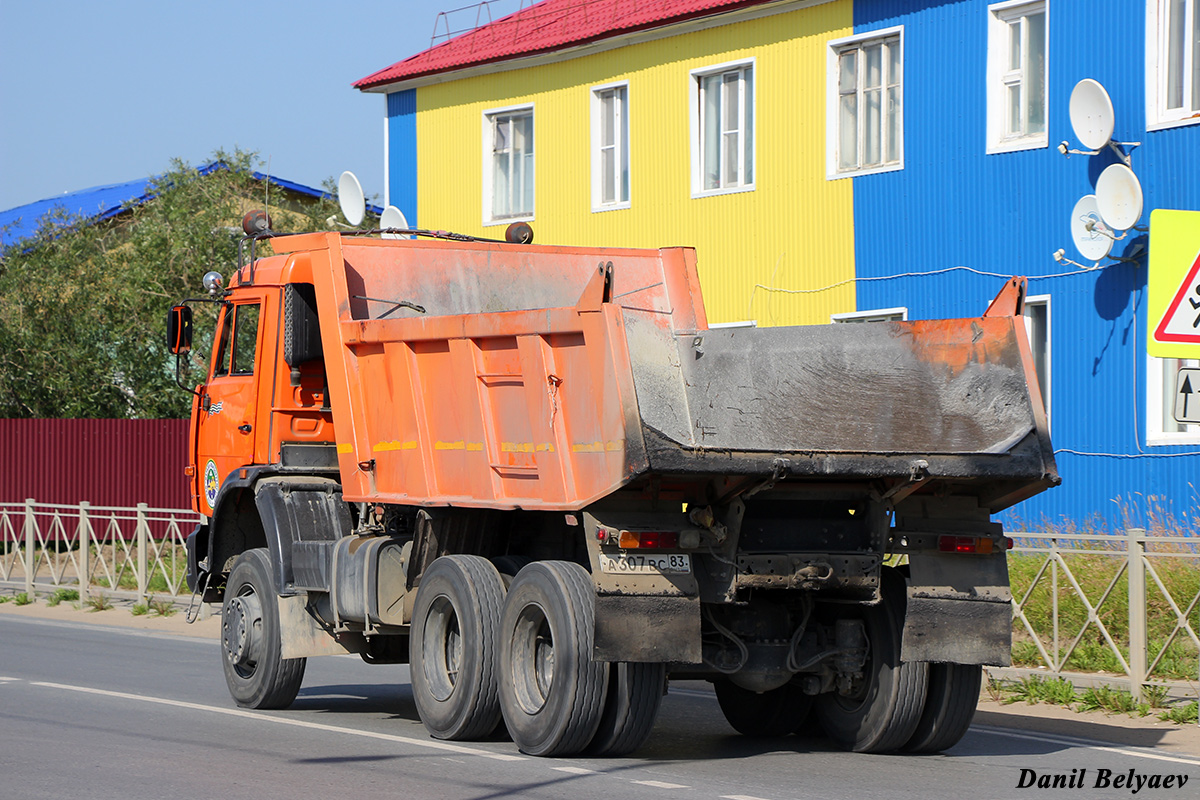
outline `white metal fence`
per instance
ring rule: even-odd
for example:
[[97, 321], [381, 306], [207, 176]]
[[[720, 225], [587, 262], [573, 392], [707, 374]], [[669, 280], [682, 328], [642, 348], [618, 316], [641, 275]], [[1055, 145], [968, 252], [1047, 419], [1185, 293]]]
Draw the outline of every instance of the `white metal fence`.
[[[1077, 653], [1101, 640], [1111, 655], [1112, 672], [1122, 672], [1136, 696], [1146, 681], [1161, 676], [1168, 655], [1177, 665], [1181, 650], [1195, 668], [1200, 645], [1196, 618], [1200, 604], [1200, 537], [1147, 536], [1140, 528], [1120, 535], [1014, 533], [1017, 544], [1010, 556], [1013, 578], [1014, 627], [1019, 647], [1032, 643], [1040, 663], [1051, 677], [1068, 672]], [[152, 595], [177, 599], [187, 595], [184, 540], [199, 519], [191, 510], [107, 507], [43, 504], [28, 499], [23, 503], [0, 503], [0, 588], [48, 594], [60, 588], [78, 589], [82, 600], [96, 594], [146, 603]], [[1151, 627], [1151, 615], [1159, 620]]]
[[1106, 671], [1124, 675], [1133, 694], [1140, 700], [1143, 685], [1153, 678], [1200, 679], [1198, 606], [1200, 602], [1200, 537], [1147, 535], [1145, 529], [1133, 528], [1120, 535], [1009, 533], [1017, 543], [1010, 555], [1016, 648], [1029, 641], [1036, 649], [1037, 659], [1051, 677], [1088, 670], [1071, 664], [1105, 662]]
[[178, 599], [187, 596], [185, 540], [199, 519], [191, 510], [149, 508], [145, 503], [134, 508], [93, 506], [85, 501], [77, 505], [43, 504], [30, 499], [22, 503], [0, 503], [0, 586], [32, 594], [50, 593], [58, 589], [78, 589], [82, 601], [99, 594], [116, 599], [131, 599], [146, 604], [151, 597]]

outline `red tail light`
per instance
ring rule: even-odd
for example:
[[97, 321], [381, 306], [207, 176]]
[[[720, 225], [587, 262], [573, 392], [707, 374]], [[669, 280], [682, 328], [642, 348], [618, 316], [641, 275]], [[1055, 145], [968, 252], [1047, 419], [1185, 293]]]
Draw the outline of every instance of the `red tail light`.
[[949, 553], [980, 554], [991, 554], [995, 548], [995, 541], [990, 537], [982, 537], [943, 535], [938, 538], [938, 548], [940, 552]]

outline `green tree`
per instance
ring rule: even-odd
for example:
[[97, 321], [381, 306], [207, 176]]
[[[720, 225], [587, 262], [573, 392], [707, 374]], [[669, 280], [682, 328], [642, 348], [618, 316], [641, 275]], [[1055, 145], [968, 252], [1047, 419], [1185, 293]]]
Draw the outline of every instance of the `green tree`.
[[[165, 326], [168, 307], [180, 299], [202, 295], [201, 278], [208, 270], [217, 270], [228, 278], [236, 266], [241, 216], [249, 209], [263, 207], [266, 187], [252, 176], [253, 153], [216, 151], [213, 158], [226, 166], [203, 174], [180, 160], [152, 184], [153, 199], [114, 219], [98, 223], [60, 213], [44, 217], [33, 237], [11, 245], [0, 257], [0, 418], [167, 418], [188, 416], [191, 396], [175, 384], [175, 359], [166, 348]], [[270, 213], [277, 231], [325, 230], [327, 218], [338, 210], [330, 197], [303, 203], [287, 199], [282, 188], [269, 187]], [[214, 309], [199, 303], [197, 318], [198, 337], [203, 333]]]

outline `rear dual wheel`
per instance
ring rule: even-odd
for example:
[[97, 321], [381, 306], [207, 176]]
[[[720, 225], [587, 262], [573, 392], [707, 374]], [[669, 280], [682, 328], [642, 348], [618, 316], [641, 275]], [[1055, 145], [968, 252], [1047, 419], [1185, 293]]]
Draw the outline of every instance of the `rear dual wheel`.
[[904, 617], [905, 590], [903, 577], [886, 568], [882, 577], [881, 601], [876, 605], [863, 608], [862, 617], [868, 643], [868, 653], [862, 677], [848, 694], [832, 693], [820, 695], [815, 704], [815, 714], [828, 735], [841, 747], [857, 752], [880, 753], [904, 748], [917, 730], [925, 707], [929, 665], [924, 662], [902, 662], [900, 658], [901, 635]]
[[508, 730], [521, 751], [531, 755], [553, 756], [580, 753], [591, 742], [600, 725], [609, 677], [609, 664], [592, 660], [594, 612], [594, 591], [588, 573], [577, 564], [550, 561], [533, 563], [522, 569], [510, 585], [501, 622], [503, 634], [499, 650], [500, 704]]
[[495, 567], [486, 559], [471, 555], [453, 555], [437, 558], [423, 576], [417, 593], [410, 632], [410, 671], [413, 695], [422, 722], [433, 737], [448, 740], [470, 740], [486, 737], [495, 730], [500, 720], [496, 665], [497, 633], [504, 596], [504, 585]]
[[977, 706], [982, 678], [982, 668], [978, 665], [935, 663], [929, 665], [928, 687], [924, 709], [916, 730], [902, 749], [915, 753], [928, 753], [946, 750], [958, 743], [969, 728]]
[[772, 690], [757, 693], [739, 686], [726, 678], [714, 682], [715, 693], [723, 714], [732, 727], [742, 735], [754, 738], [775, 738], [803, 732], [814, 700], [813, 696], [804, 694], [798, 685], [790, 683]]

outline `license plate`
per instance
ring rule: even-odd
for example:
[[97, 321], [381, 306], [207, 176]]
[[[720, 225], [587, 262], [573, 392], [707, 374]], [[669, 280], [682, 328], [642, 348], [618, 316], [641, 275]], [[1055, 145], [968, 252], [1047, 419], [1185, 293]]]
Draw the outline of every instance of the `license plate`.
[[625, 553], [617, 556], [601, 553], [599, 559], [601, 571], [605, 573], [628, 574], [686, 574], [691, 572], [690, 555], [677, 553], [667, 554], [643, 554]]

